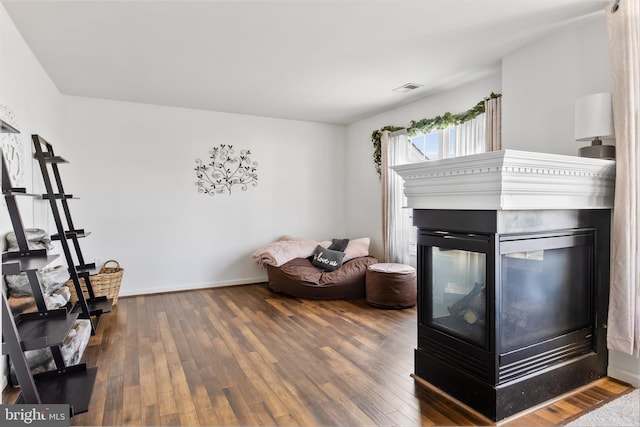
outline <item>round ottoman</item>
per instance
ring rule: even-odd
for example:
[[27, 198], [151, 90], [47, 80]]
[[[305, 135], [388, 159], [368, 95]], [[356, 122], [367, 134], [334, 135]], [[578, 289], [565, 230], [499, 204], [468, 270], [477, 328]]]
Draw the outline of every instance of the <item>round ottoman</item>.
[[393, 263], [378, 263], [371, 265], [367, 268], [365, 280], [366, 294], [366, 300], [369, 305], [380, 308], [398, 309], [411, 307], [416, 304], [417, 290], [416, 269], [408, 265]]

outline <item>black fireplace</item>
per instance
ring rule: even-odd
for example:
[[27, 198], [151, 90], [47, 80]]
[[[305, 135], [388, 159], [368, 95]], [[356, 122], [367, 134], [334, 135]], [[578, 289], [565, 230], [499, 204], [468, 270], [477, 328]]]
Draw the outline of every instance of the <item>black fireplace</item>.
[[606, 375], [607, 354], [605, 325], [608, 299], [610, 210], [458, 210], [434, 210], [416, 209], [413, 222], [418, 228], [418, 344], [415, 354], [415, 374], [493, 420], [500, 420]]

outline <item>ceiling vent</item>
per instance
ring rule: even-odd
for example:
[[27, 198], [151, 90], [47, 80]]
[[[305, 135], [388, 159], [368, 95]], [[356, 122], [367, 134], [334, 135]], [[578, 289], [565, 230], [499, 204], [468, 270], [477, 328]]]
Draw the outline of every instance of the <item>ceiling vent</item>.
[[415, 83], [408, 83], [394, 89], [392, 90], [399, 93], [403, 93], [411, 91], [423, 86], [423, 85]]

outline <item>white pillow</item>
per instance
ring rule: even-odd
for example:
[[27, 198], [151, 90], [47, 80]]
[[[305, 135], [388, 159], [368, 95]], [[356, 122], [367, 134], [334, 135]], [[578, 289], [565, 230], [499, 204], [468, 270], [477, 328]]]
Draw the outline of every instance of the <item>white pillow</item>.
[[367, 256], [369, 255], [370, 238], [365, 237], [363, 238], [355, 239], [351, 240], [350, 238], [347, 248], [345, 250], [345, 256], [343, 260], [343, 263], [355, 258]]

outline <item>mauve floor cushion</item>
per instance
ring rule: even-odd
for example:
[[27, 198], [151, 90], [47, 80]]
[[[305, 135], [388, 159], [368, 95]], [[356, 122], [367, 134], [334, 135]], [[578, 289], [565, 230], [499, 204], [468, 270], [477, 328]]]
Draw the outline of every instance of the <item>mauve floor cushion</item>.
[[376, 307], [383, 308], [398, 309], [411, 307], [416, 304], [417, 294], [417, 276], [416, 269], [411, 266], [397, 263], [381, 263], [370, 266], [366, 273], [366, 298], [368, 304]]
[[379, 262], [376, 258], [369, 256], [363, 256], [348, 261], [334, 271], [325, 271], [314, 266], [309, 258], [296, 258], [278, 267], [267, 265], [267, 270], [269, 282], [268, 287], [271, 291], [295, 297], [311, 299], [356, 299], [365, 297], [365, 277], [368, 266]]

